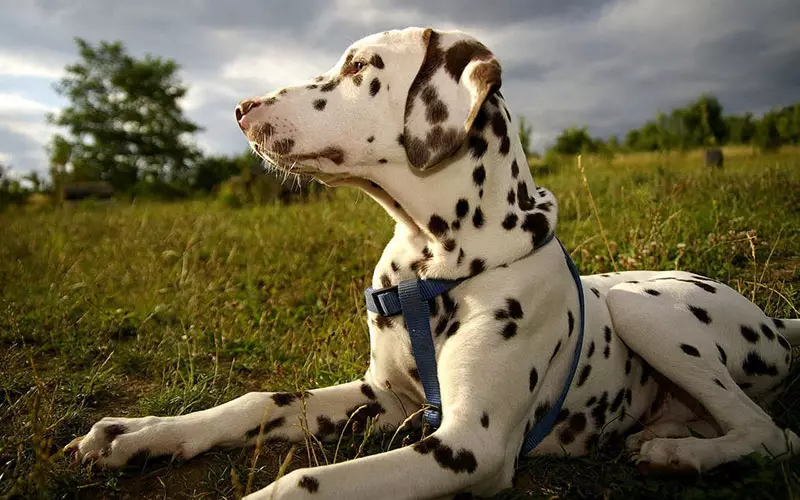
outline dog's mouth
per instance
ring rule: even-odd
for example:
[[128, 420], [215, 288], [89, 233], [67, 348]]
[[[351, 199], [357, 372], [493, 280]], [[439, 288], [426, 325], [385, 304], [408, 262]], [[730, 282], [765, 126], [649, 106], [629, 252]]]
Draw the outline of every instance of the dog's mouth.
[[337, 165], [341, 165], [344, 161], [345, 156], [343, 151], [339, 148], [335, 147], [328, 147], [316, 152], [300, 154], [288, 154], [284, 152], [287, 149], [280, 147], [282, 143], [278, 142], [272, 149], [267, 149], [258, 142], [251, 142], [251, 146], [258, 156], [259, 156], [267, 162], [268, 166], [286, 173], [292, 174], [305, 175], [316, 177], [328, 177], [323, 170], [321, 160], [328, 160]]

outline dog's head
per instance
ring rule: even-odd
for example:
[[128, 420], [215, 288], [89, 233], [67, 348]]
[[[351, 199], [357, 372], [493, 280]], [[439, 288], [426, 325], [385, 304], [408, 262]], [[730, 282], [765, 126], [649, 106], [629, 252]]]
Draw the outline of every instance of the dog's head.
[[442, 32], [429, 29], [410, 28], [367, 36], [353, 44], [330, 71], [308, 82], [242, 101], [236, 109], [236, 118], [254, 150], [270, 163], [286, 171], [310, 174], [326, 182], [352, 178], [370, 179], [370, 169], [390, 167], [394, 165], [420, 170], [434, 167], [457, 151], [466, 140], [473, 121], [487, 96], [501, 85], [501, 69], [491, 52], [481, 43], [461, 32]]

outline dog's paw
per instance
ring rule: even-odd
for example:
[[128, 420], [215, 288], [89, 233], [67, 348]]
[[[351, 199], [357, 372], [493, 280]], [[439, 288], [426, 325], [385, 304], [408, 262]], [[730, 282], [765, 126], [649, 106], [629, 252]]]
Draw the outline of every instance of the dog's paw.
[[640, 470], [647, 472], [664, 472], [697, 473], [703, 469], [700, 458], [692, 452], [693, 447], [690, 442], [698, 438], [671, 439], [667, 438], [654, 438], [642, 443], [639, 452], [633, 456]]
[[181, 448], [178, 441], [165, 427], [164, 419], [157, 417], [131, 418], [112, 418], [106, 417], [97, 422], [85, 436], [81, 436], [75, 439], [64, 448], [65, 453], [72, 453], [76, 459], [84, 463], [91, 462], [107, 468], [119, 468], [124, 466], [135, 456], [151, 456], [167, 454], [173, 454], [180, 455]]

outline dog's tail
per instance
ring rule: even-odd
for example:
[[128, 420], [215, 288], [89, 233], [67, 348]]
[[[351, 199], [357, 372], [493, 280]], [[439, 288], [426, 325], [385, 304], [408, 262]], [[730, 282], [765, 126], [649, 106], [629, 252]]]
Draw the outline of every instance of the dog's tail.
[[773, 321], [778, 328], [781, 335], [786, 338], [792, 347], [800, 346], [800, 319], [777, 319], [773, 318]]

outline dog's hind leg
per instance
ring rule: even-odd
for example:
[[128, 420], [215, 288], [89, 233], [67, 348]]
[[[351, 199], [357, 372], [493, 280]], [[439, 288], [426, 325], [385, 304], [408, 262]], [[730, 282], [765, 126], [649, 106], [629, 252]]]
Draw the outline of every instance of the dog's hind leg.
[[144, 453], [148, 456], [171, 455], [181, 458], [190, 458], [215, 446], [243, 446], [255, 443], [259, 435], [264, 439], [280, 439], [295, 442], [303, 441], [306, 431], [323, 440], [336, 439], [342, 432], [363, 430], [368, 417], [376, 420], [379, 426], [387, 425], [398, 426], [406, 417], [404, 406], [399, 397], [392, 392], [365, 381], [357, 381], [336, 386], [299, 393], [273, 392], [253, 392], [213, 408], [179, 416], [165, 417], [120, 418], [106, 417], [97, 422], [86, 436], [77, 438], [67, 446], [66, 451], [74, 451], [83, 460], [94, 460], [100, 465], [113, 468], [123, 466], [135, 455]]
[[680, 470], [707, 470], [726, 462], [733, 461], [754, 452], [781, 458], [800, 451], [800, 440], [794, 432], [778, 428], [767, 413], [747, 396], [735, 382], [723, 361], [712, 336], [690, 310], [680, 308], [671, 300], [657, 300], [633, 286], [620, 284], [611, 289], [607, 297], [615, 330], [625, 343], [661, 374], [692, 398], [706, 410], [721, 431], [720, 436], [708, 439], [694, 437], [672, 438], [655, 438], [639, 443], [638, 462], [654, 468]]

